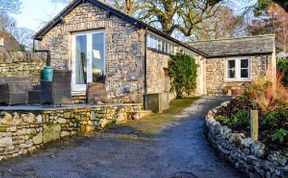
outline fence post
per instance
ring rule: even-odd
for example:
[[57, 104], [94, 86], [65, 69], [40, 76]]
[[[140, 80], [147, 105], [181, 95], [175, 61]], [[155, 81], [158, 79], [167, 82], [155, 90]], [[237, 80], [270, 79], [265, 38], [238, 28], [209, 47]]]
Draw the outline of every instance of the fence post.
[[258, 131], [259, 127], [258, 118], [258, 110], [251, 110], [250, 113], [250, 131], [251, 137], [254, 141], [258, 141]]

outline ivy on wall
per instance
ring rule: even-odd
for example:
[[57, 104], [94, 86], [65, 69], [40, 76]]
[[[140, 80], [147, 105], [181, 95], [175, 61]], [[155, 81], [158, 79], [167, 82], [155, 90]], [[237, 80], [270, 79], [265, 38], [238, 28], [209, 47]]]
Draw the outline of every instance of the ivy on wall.
[[177, 98], [183, 98], [183, 96], [191, 94], [196, 88], [197, 68], [197, 64], [195, 63], [195, 59], [191, 56], [187, 54], [181, 53], [177, 53], [176, 55], [172, 56], [170, 62], [169, 60], [168, 67], [169, 75], [171, 79], [171, 90], [176, 92]]

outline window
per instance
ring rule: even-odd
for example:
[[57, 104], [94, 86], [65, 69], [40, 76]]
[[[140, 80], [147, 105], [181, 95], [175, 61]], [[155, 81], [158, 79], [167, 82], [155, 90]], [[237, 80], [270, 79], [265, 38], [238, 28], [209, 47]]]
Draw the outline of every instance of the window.
[[235, 60], [228, 60], [228, 77], [229, 79], [233, 79], [237, 76], [235, 74], [235, 69], [236, 65], [235, 64]]
[[227, 75], [226, 75], [228, 80], [249, 80], [250, 76], [249, 67], [249, 59], [232, 59], [227, 61]]
[[4, 46], [4, 38], [2, 37], [0, 37], [0, 46]]
[[241, 69], [240, 76], [242, 78], [249, 78], [249, 63], [248, 59], [241, 59], [241, 67], [240, 71]]
[[149, 34], [148, 37], [147, 47], [150, 48], [154, 49], [161, 52], [169, 54], [173, 54], [175, 53], [174, 50], [175, 48], [173, 44], [168, 41], [165, 40], [157, 37], [153, 35]]

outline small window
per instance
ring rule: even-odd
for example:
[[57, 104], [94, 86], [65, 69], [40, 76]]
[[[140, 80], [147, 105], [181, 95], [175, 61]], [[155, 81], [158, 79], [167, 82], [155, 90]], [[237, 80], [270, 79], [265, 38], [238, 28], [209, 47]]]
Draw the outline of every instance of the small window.
[[4, 46], [4, 38], [2, 37], [0, 37], [0, 46]]
[[249, 78], [249, 63], [248, 59], [241, 59], [241, 68], [240, 71], [241, 69], [240, 75], [241, 73], [241, 78]]
[[236, 64], [235, 60], [228, 60], [228, 78], [230, 79], [234, 79], [236, 76], [235, 67], [236, 69]]
[[250, 64], [249, 59], [245, 59], [245, 58], [243, 59], [236, 59], [228, 60], [227, 63], [227, 79], [236, 80], [249, 80], [250, 78]]

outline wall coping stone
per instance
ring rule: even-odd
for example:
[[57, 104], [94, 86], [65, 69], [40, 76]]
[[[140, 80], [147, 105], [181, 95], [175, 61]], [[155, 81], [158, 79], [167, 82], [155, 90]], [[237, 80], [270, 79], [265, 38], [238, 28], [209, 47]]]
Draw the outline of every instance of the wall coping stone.
[[22, 62], [40, 61], [46, 61], [46, 53], [42, 53], [28, 52], [11, 52], [7, 53], [0, 53], [0, 64], [6, 64]]
[[57, 106], [58, 107], [48, 106], [42, 106], [38, 105], [32, 106], [26, 105], [20, 106], [22, 105], [16, 106], [0, 106], [0, 111], [49, 111], [62, 110], [81, 109], [87, 109], [92, 108], [90, 109], [105, 107], [112, 107], [131, 106], [143, 106], [143, 103], [128, 103], [126, 104], [104, 104], [90, 105], [82, 104], [62, 106], [61, 107]]

